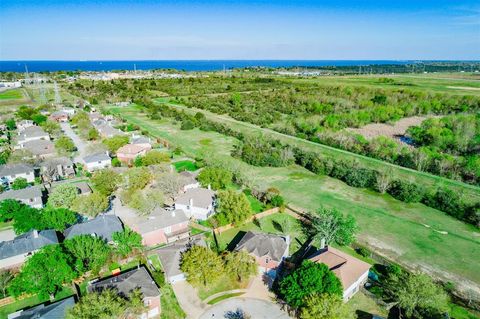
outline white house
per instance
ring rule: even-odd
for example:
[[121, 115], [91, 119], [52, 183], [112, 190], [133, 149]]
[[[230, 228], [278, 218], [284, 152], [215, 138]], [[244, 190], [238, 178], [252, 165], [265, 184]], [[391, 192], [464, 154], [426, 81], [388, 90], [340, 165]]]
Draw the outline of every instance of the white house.
[[34, 126], [34, 124], [32, 120], [22, 120], [16, 124], [18, 130], [21, 131], [29, 127]]
[[211, 189], [199, 188], [192, 188], [187, 190], [177, 198], [174, 205], [175, 209], [183, 210], [187, 215], [188, 217], [192, 217], [198, 220], [205, 220], [214, 214], [215, 194]]
[[41, 248], [45, 246], [58, 243], [58, 238], [55, 230], [45, 230], [41, 231], [33, 230], [31, 232], [25, 233], [14, 238], [13, 240], [0, 242], [0, 269], [6, 269], [18, 267], [24, 263], [26, 258], [32, 255]]
[[38, 186], [28, 187], [23, 189], [15, 190], [11, 190], [0, 193], [0, 201], [7, 199], [13, 199], [21, 202], [34, 208], [43, 208], [43, 203], [42, 196], [43, 198], [42, 189]]
[[23, 148], [26, 142], [42, 140], [50, 140], [50, 138], [49, 134], [44, 131], [41, 127], [35, 126], [29, 126], [23, 130], [18, 132], [17, 142], [18, 146], [17, 148]]
[[345, 253], [337, 249], [328, 246], [314, 253], [309, 259], [314, 262], [326, 264], [329, 268], [339, 279], [343, 288], [343, 297], [344, 301], [349, 300], [353, 295], [359, 291], [363, 284], [367, 281], [369, 272], [371, 265]]
[[22, 85], [20, 81], [14, 81], [10, 82], [0, 82], [0, 88], [18, 88]]
[[87, 156], [83, 159], [86, 170], [87, 170], [91, 172], [102, 169], [109, 168], [111, 167], [111, 160], [110, 156], [106, 153], [98, 153], [91, 155]]
[[20, 178], [25, 178], [29, 184], [35, 182], [34, 168], [26, 164], [20, 163], [18, 164], [12, 164], [0, 165], [0, 179], [8, 183], [9, 184], [13, 183], [15, 179]]

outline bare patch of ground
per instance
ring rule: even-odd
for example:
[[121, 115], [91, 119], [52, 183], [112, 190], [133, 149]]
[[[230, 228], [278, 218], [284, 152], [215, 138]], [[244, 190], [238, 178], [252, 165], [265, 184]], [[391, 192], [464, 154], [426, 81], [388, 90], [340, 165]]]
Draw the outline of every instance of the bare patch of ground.
[[471, 90], [480, 91], [480, 88], [475, 87], [471, 87], [457, 86], [447, 86], [447, 88], [463, 90]]
[[363, 135], [366, 139], [372, 139], [379, 136], [384, 136], [392, 138], [397, 138], [405, 134], [406, 130], [411, 126], [416, 126], [421, 124], [425, 120], [433, 116], [414, 116], [412, 117], [403, 118], [391, 125], [383, 123], [375, 123], [366, 125], [360, 128], [348, 128], [347, 130], [351, 132]]

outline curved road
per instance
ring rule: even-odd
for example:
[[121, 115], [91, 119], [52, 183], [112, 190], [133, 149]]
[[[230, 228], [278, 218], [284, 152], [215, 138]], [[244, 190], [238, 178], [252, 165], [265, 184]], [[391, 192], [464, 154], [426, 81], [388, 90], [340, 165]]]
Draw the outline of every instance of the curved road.
[[288, 319], [290, 318], [287, 313], [282, 310], [279, 305], [268, 301], [250, 298], [240, 298], [231, 298], [214, 305], [202, 314], [198, 319], [209, 319], [216, 318], [221, 319], [225, 318], [225, 314], [229, 312], [233, 312], [239, 309], [243, 311], [253, 319]]

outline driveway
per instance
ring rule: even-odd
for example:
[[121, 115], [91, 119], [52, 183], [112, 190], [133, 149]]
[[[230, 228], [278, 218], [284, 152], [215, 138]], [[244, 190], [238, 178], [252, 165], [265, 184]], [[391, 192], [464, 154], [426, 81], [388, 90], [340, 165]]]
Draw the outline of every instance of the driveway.
[[205, 311], [208, 305], [202, 302], [198, 296], [196, 290], [186, 281], [180, 281], [173, 284], [172, 285], [173, 290], [181, 307], [187, 315], [187, 319], [198, 319]]
[[13, 240], [16, 236], [14, 231], [13, 228], [6, 228], [0, 231], [0, 242]]
[[199, 319], [225, 318], [225, 316], [228, 312], [243, 311], [245, 315], [249, 315], [251, 319], [288, 319], [290, 318], [287, 313], [282, 310], [279, 305], [269, 301], [250, 298], [243, 298], [233, 298], [225, 300], [214, 305], [202, 314]]
[[60, 123], [61, 128], [65, 134], [67, 136], [72, 139], [77, 149], [77, 154], [74, 158], [74, 162], [77, 163], [82, 162], [82, 158], [86, 156], [86, 152], [87, 144], [74, 132], [69, 123], [62, 123], [64, 122]]

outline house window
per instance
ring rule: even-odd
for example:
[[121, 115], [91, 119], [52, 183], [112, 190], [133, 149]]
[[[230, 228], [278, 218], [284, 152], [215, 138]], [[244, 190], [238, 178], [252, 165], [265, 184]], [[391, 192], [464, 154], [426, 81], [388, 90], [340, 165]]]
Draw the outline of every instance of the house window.
[[268, 257], [267, 258], [266, 256], [265, 261], [267, 265], [270, 261], [270, 258]]
[[32, 198], [29, 199], [30, 202], [34, 202], [34, 199]]

